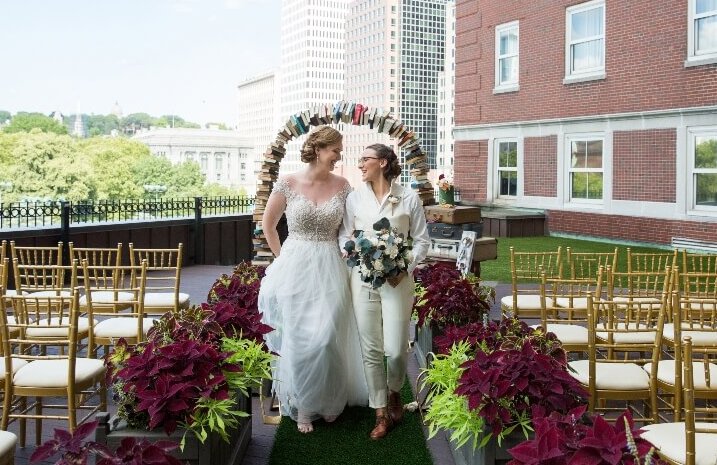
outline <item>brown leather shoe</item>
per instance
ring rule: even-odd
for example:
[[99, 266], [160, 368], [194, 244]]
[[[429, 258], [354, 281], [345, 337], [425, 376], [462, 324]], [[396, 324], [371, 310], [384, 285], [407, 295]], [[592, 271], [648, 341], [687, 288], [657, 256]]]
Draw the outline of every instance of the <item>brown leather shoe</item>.
[[391, 391], [389, 391], [388, 404], [388, 412], [390, 416], [392, 421], [397, 424], [401, 422], [403, 417], [403, 405], [401, 399], [400, 393]]
[[376, 417], [376, 423], [374, 429], [371, 431], [370, 436], [371, 439], [376, 440], [380, 439], [386, 436], [393, 427], [393, 422], [389, 415], [381, 415]]

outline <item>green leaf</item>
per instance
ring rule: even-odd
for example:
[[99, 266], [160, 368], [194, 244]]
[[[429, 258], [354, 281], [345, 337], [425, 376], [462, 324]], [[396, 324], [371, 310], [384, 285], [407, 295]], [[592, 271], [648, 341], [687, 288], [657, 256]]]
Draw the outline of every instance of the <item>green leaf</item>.
[[373, 224], [373, 228], [375, 231], [379, 231], [383, 229], [390, 229], [391, 226], [389, 220], [385, 217], [380, 218], [377, 222]]

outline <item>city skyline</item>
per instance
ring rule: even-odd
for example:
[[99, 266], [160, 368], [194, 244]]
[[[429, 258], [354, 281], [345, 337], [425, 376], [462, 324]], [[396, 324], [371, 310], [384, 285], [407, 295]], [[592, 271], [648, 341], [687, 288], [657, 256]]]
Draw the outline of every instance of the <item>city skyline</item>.
[[157, 117], [171, 113], [196, 123], [217, 122], [235, 126], [237, 118], [237, 86], [243, 81], [263, 72], [270, 72], [278, 66], [279, 46], [280, 0], [155, 0], [148, 2], [133, 0], [119, 4], [78, 0], [71, 2], [11, 2], [3, 0], [0, 21], [0, 40], [5, 71], [0, 75], [0, 110], [48, 113], [58, 110], [67, 116], [79, 112], [89, 114], [110, 114], [117, 101], [124, 115], [141, 112]]

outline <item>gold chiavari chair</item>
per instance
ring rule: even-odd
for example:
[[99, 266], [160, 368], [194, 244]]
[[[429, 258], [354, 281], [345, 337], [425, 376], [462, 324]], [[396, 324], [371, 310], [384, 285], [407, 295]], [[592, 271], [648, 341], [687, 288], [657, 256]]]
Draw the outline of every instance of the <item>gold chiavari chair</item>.
[[189, 307], [189, 295], [180, 291], [181, 271], [183, 256], [183, 244], [179, 243], [177, 248], [161, 249], [147, 249], [135, 248], [131, 242], [129, 248], [131, 266], [136, 267], [140, 265], [143, 260], [147, 262], [147, 280], [144, 307], [145, 311], [152, 314], [163, 313]]
[[[16, 295], [16, 291], [13, 288], [12, 290], [8, 288], [10, 271], [12, 269], [8, 266], [0, 276], [0, 286], [2, 287], [2, 291], [4, 295], [11, 296]], [[3, 240], [0, 244], [0, 267], [7, 260], [9, 264], [9, 260], [7, 252], [8, 245], [6, 240]]]
[[538, 287], [541, 277], [541, 273], [545, 273], [548, 280], [561, 278], [563, 270], [562, 255], [562, 247], [553, 252], [518, 252], [511, 246], [510, 251], [511, 277], [512, 294], [501, 299], [501, 309], [503, 314], [519, 318], [540, 318], [541, 312], [541, 299]]
[[[90, 266], [87, 261], [83, 259], [81, 269], [81, 280], [85, 289], [86, 306], [89, 320], [96, 321], [90, 332], [88, 353], [97, 356], [99, 347], [103, 347], [105, 355], [109, 353], [109, 348], [115, 344], [120, 338], [124, 338], [128, 344], [135, 345], [144, 340], [148, 330], [152, 327], [155, 319], [146, 317], [144, 310], [144, 298], [147, 270], [147, 265], [144, 260], [139, 267], [121, 266], [104, 267], [100, 266]], [[102, 299], [97, 303], [95, 299], [96, 294]], [[112, 276], [112, 279], [103, 279], [107, 276]], [[118, 307], [123, 307], [118, 312]], [[96, 276], [102, 277], [97, 280]]]
[[11, 259], [17, 259], [19, 264], [24, 265], [37, 265], [62, 266], [62, 242], [58, 242], [57, 246], [16, 246], [14, 240], [10, 242]]
[[[5, 363], [5, 387], [1, 429], [6, 430], [11, 421], [17, 420], [21, 421], [20, 436], [21, 447], [25, 445], [25, 421], [33, 418], [36, 422], [36, 445], [40, 443], [42, 432], [42, 421], [48, 419], [66, 419], [70, 431], [97, 411], [106, 409], [105, 367], [101, 360], [78, 357], [78, 338], [79, 294], [76, 288], [70, 297], [54, 296], [37, 297], [32, 295], [11, 297], [11, 302], [17, 321], [10, 325], [4, 313], [0, 311], [0, 327]], [[43, 329], [48, 315], [52, 315], [58, 330], [54, 336], [36, 337], [32, 334]], [[66, 398], [67, 402], [63, 404], [51, 404], [44, 402], [49, 398]], [[77, 414], [80, 409], [90, 411], [87, 415], [78, 420]], [[96, 394], [100, 397], [97, 405], [87, 404]], [[45, 410], [63, 410], [65, 414], [48, 414]], [[20, 368], [14, 371], [16, 364], [22, 364]], [[60, 347], [56, 351], [47, 346]], [[29, 403], [28, 398], [36, 398]]]
[[[650, 303], [631, 301], [626, 302], [602, 299], [598, 300], [589, 294], [588, 299], [588, 359], [569, 362], [571, 373], [590, 393], [588, 409], [592, 412], [614, 412], [624, 410], [625, 404], [617, 408], [614, 404], [621, 400], [634, 412], [636, 421], [645, 422], [656, 422], [658, 417], [657, 393], [655, 388], [657, 367], [660, 355], [662, 331], [664, 315], [660, 308]], [[645, 409], [635, 409], [632, 401], [641, 401], [644, 407], [648, 407], [649, 415], [645, 415]], [[648, 373], [642, 367], [651, 362], [653, 369]], [[665, 292], [662, 299], [666, 304], [669, 295]]]
[[557, 279], [549, 281], [546, 273], [541, 273], [540, 295], [541, 299], [541, 326], [544, 332], [553, 332], [560, 341], [565, 351], [583, 353], [587, 352], [589, 335], [587, 325], [587, 295], [595, 292], [595, 284], [579, 279]]
[[[119, 279], [114, 274], [122, 264], [122, 243], [118, 243], [116, 247], [100, 248], [83, 248], [75, 247], [73, 243], [68, 242], [70, 257], [80, 263], [86, 260], [92, 272], [89, 277], [90, 287], [94, 289], [93, 298], [96, 306], [110, 307], [116, 311], [120, 311], [132, 307], [133, 293], [128, 291], [122, 291], [120, 287], [112, 284]], [[80, 299], [80, 309], [87, 312], [87, 296], [83, 295]], [[77, 281], [81, 282], [83, 277]]]
[[690, 252], [683, 250], [682, 253], [682, 265], [681, 272], [686, 273], [700, 273], [717, 274], [717, 254], [698, 253]]
[[[708, 401], [698, 405], [695, 399], [703, 399], [706, 391], [712, 400], [717, 389], [717, 347], [693, 347], [691, 338], [687, 335], [681, 345], [684, 359], [684, 422], [677, 420], [673, 422], [646, 425], [641, 436], [657, 447], [659, 456], [670, 464], [681, 465], [712, 465], [717, 463], [717, 407]], [[694, 354], [699, 354], [699, 358], [695, 358]]]
[[633, 252], [631, 248], [627, 248], [627, 272], [656, 272], [663, 270], [667, 267], [674, 268], [677, 264], [677, 250], [670, 252], [667, 251], [663, 253], [649, 253]]

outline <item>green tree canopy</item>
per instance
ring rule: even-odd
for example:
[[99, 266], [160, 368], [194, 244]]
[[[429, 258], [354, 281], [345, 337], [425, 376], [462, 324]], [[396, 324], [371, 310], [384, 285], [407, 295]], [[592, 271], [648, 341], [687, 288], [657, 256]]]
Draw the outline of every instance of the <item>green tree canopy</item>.
[[12, 116], [10, 112], [2, 110], [0, 110], [0, 124], [4, 124], [7, 121], [11, 120]]
[[33, 129], [38, 129], [44, 132], [49, 132], [57, 134], [67, 134], [67, 130], [65, 126], [59, 123], [53, 119], [40, 113], [27, 113], [23, 112], [15, 115], [11, 120], [10, 124], [3, 128], [4, 132], [8, 133], [25, 132], [29, 132]]

